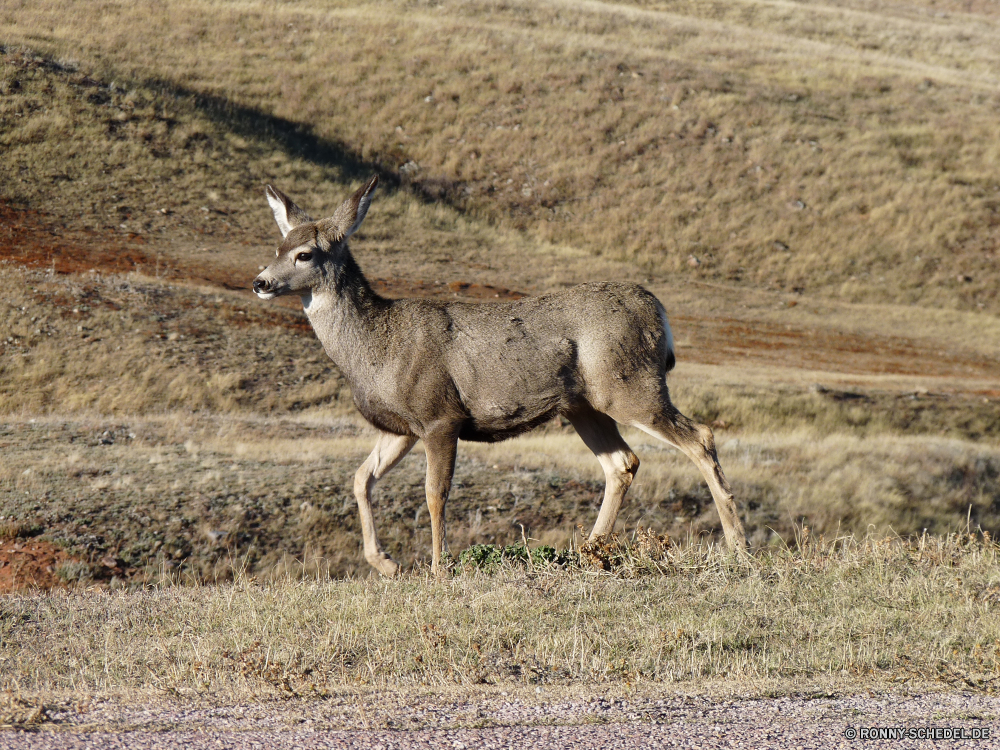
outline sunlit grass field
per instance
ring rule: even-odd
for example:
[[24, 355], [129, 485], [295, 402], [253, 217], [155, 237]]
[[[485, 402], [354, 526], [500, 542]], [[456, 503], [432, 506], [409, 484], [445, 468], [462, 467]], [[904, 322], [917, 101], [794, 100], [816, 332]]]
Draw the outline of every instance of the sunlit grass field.
[[997, 546], [983, 537], [955, 535], [906, 543], [887, 539], [828, 542], [801, 540], [803, 546], [740, 562], [715, 548], [664, 546], [654, 535], [610, 548], [612, 571], [506, 563], [493, 571], [460, 568], [445, 581], [422, 574], [398, 580], [373, 579], [333, 582], [295, 573], [263, 586], [245, 579], [209, 588], [165, 586], [136, 593], [59, 593], [47, 597], [17, 596], [0, 600], [4, 674], [23, 688], [58, 699], [68, 694], [98, 693], [135, 701], [152, 694], [235, 701], [280, 697], [321, 697], [356, 689], [405, 690], [462, 688], [488, 690], [587, 685], [642, 694], [669, 686], [689, 690], [701, 685], [736, 685], [740, 695], [795, 686], [797, 692], [863, 685], [877, 690], [939, 686], [995, 693], [1000, 685]]
[[[998, 688], [1000, 480], [1000, 15], [994, 2], [582, 2], [529, 0], [413, 2], [39, 0], [6, 3], [0, 14], [0, 506], [0, 563], [37, 546], [53, 556], [42, 595], [9, 564], [0, 568], [0, 623], [0, 687], [41, 699], [93, 692], [138, 700], [151, 694], [246, 699], [324, 696], [349, 689], [391, 690], [596, 685], [639, 690], [716, 681], [745, 690], [789, 692], [806, 683], [842, 689], [937, 685], [993, 693]], [[709, 491], [688, 460], [641, 433], [624, 432], [642, 462], [612, 540], [586, 551], [604, 483], [600, 466], [565, 422], [499, 445], [462, 444], [447, 514], [453, 573], [437, 581], [426, 572], [430, 535], [423, 495], [425, 461], [419, 447], [378, 485], [375, 504], [380, 538], [406, 571], [400, 581], [377, 580], [363, 559], [351, 482], [374, 437], [354, 411], [349, 389], [292, 300], [267, 306], [247, 291], [278, 237], [262, 188], [273, 182], [318, 218], [375, 171], [382, 185], [352, 250], [381, 288], [458, 299], [472, 283], [532, 294], [598, 278], [643, 282], [666, 303], [679, 351], [670, 391], [680, 410], [712, 426], [754, 550], [747, 560], [726, 555]], [[471, 545], [557, 547], [562, 564], [513, 564], [483, 571], [457, 562]]]

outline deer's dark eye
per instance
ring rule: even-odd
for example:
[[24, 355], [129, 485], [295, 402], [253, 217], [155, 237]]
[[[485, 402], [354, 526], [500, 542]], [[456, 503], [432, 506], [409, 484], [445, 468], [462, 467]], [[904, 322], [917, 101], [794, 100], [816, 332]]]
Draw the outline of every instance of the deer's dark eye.
[[300, 261], [304, 262], [308, 261], [312, 259], [312, 252], [301, 252], [296, 255], [296, 262]]

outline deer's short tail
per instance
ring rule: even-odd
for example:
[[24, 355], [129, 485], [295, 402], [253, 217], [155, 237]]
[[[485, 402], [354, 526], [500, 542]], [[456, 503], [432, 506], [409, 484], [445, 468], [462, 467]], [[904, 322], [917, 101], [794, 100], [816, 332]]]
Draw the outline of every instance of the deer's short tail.
[[665, 372], [669, 372], [674, 368], [676, 361], [674, 350], [674, 341], [672, 333], [667, 317], [665, 309], [659, 304], [658, 311], [663, 330], [662, 348], [661, 355], [663, 357]]

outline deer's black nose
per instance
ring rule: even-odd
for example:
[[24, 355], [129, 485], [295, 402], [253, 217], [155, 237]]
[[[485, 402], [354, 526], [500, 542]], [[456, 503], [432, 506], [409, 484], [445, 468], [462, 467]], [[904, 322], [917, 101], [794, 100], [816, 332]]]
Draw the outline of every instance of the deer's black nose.
[[263, 292], [267, 292], [270, 286], [269, 282], [265, 280], [260, 278], [256, 278], [253, 283], [253, 291], [258, 294]]

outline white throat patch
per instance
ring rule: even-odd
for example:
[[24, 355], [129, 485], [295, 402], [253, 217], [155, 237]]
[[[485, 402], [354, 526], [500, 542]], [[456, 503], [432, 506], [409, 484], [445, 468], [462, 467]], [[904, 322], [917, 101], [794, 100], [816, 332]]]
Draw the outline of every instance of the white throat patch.
[[314, 296], [311, 290], [307, 290], [300, 295], [304, 311], [309, 315], [328, 306], [329, 300], [327, 296], [322, 294]]

